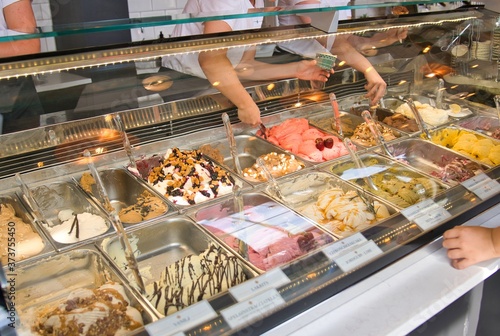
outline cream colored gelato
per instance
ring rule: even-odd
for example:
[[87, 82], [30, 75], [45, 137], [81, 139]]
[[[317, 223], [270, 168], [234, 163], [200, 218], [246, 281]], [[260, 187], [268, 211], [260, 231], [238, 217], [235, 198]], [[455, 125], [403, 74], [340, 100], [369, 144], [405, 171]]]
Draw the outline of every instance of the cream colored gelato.
[[34, 231], [30, 224], [26, 223], [20, 218], [16, 216], [15, 210], [11, 204], [0, 204], [0, 223], [2, 223], [2, 230], [0, 230], [0, 238], [1, 260], [4, 266], [13, 261], [19, 261], [39, 254], [45, 247], [44, 243], [39, 234]]
[[372, 225], [381, 220], [390, 216], [389, 212], [386, 206], [375, 200], [368, 206], [354, 190], [350, 190], [345, 192], [340, 188], [336, 187], [322, 192], [315, 203], [309, 204], [299, 210], [299, 212], [313, 220], [328, 230], [344, 237], [356, 232], [360, 231]]
[[72, 210], [68, 209], [64, 209], [59, 212], [58, 217], [61, 223], [50, 226], [44, 223], [44, 226], [55, 241], [66, 244], [74, 243], [98, 236], [104, 233], [108, 230], [108, 226], [104, 218], [98, 215], [86, 212], [78, 214], [74, 214]]
[[[270, 152], [270, 153], [262, 155], [260, 157], [271, 174], [275, 178], [279, 177], [295, 172], [299, 171], [305, 167], [304, 163], [296, 159], [294, 155], [284, 154], [279, 154], [275, 152]], [[255, 164], [250, 167], [243, 169], [243, 176], [247, 179], [253, 181], [267, 181], [266, 173], [263, 170], [256, 162]]]
[[[430, 125], [434, 126], [438, 126], [448, 122], [448, 111], [446, 110], [435, 108], [427, 104], [423, 104], [417, 101], [413, 101], [415, 106], [422, 118], [424, 122]], [[400, 113], [405, 116], [411, 119], [416, 119], [411, 109], [407, 103], [405, 103], [396, 108], [395, 112]]]
[[126, 294], [123, 286], [117, 283], [109, 282], [96, 289], [91, 289], [83, 288], [72, 291], [64, 301], [55, 306], [48, 307], [38, 312], [36, 320], [32, 327], [32, 331], [40, 335], [122, 335], [131, 331], [137, 329], [143, 325], [143, 321], [140, 313], [136, 308], [130, 306], [130, 301]]

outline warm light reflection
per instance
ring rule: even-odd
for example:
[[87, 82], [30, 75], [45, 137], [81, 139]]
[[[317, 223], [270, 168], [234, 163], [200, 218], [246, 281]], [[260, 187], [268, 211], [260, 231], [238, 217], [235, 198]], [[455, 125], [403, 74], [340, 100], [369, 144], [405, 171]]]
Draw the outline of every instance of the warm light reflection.
[[469, 97], [473, 96], [476, 94], [474, 93], [470, 93], [466, 96]]
[[428, 78], [432, 78], [436, 76], [436, 74], [432, 73], [428, 73], [430, 74], [424, 75]]
[[104, 147], [98, 147], [94, 150], [95, 152], [95, 154], [104, 154], [102, 153], [106, 152], [106, 148]]
[[307, 279], [313, 279], [317, 277], [317, 273], [311, 273], [307, 275]]
[[339, 66], [342, 66], [346, 64], [346, 62], [345, 61], [341, 61], [340, 63], [339, 61]]
[[398, 85], [402, 85], [408, 82], [405, 80], [401, 80], [398, 84]]
[[215, 87], [220, 85], [220, 82], [218, 81], [216, 81], [211, 84]]
[[272, 91], [275, 87], [275, 85], [276, 84], [272, 83], [268, 85], [267, 84], [267, 89], [268, 91]]
[[373, 70], [374, 68], [371, 66], [366, 69], [366, 73], [367, 73]]
[[37, 164], [37, 168], [38, 167], [40, 168], [44, 166], [44, 162], [38, 162]]
[[212, 329], [211, 325], [207, 325], [203, 327], [202, 330], [205, 331], [210, 331]]
[[301, 107], [302, 105], [302, 103], [300, 102], [298, 102], [294, 104], [294, 107]]
[[449, 88], [454, 89], [458, 87], [458, 85], [454, 85]]
[[112, 116], [108, 114], [108, 115], [105, 116], [105, 121], [108, 123], [112, 121], [113, 117]]
[[430, 51], [431, 47], [430, 46], [426, 46], [428, 47], [424, 48], [422, 52], [424, 53], [428, 53]]
[[471, 68], [475, 68], [479, 67], [479, 64], [475, 64], [471, 66]]

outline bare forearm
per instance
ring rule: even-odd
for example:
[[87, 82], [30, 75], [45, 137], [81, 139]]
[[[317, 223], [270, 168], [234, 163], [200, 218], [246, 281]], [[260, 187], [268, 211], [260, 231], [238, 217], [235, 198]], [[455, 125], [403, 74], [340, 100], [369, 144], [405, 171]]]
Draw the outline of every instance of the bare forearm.
[[20, 41], [10, 42], [6, 42], [0, 43], [0, 57], [9, 57], [13, 56], [29, 54], [38, 53], [40, 50], [40, 43], [38, 39], [31, 39], [33, 40]]
[[492, 240], [495, 253], [495, 256], [493, 257], [500, 257], [500, 227], [498, 227], [492, 229]]

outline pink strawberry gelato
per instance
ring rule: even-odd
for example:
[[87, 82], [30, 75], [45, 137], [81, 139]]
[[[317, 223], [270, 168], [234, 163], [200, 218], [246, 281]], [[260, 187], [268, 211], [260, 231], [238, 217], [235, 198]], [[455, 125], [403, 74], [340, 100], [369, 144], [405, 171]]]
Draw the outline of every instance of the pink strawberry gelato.
[[[308, 120], [304, 118], [291, 118], [276, 126], [271, 127], [268, 131], [267, 136], [267, 140], [278, 146], [295, 154], [309, 161], [321, 162], [330, 160], [349, 154], [343, 143], [337, 136], [326, 133], [309, 125]], [[330, 146], [322, 144], [326, 139], [331, 139]], [[259, 130], [256, 135], [262, 136]]]

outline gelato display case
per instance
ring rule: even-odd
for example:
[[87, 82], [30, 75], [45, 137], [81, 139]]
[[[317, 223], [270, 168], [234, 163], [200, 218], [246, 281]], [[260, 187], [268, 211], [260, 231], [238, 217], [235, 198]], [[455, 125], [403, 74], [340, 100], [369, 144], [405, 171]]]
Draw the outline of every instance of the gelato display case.
[[[473, 39], [495, 42], [493, 31], [500, 15], [475, 4], [430, 13], [431, 1], [382, 4], [372, 1], [338, 7], [267, 7], [244, 13], [222, 12], [198, 16], [172, 11], [169, 15], [42, 27], [34, 34], [0, 37], [0, 44], [31, 38], [46, 42], [58, 36], [93, 37], [116, 30], [137, 34], [147, 28], [170, 29], [176, 25], [221, 20], [263, 20], [261, 29], [180, 38], [161, 33], [158, 38], [75, 49], [49, 51], [0, 59], [0, 93], [32, 81], [39, 86], [65, 74], [87, 80], [37, 92], [43, 112], [12, 122], [19, 102], [28, 102], [29, 92], [20, 89], [14, 103], [0, 99], [0, 110], [4, 124], [0, 138], [0, 232], [3, 272], [10, 282], [2, 286], [8, 307], [13, 311], [13, 329], [20, 335], [91, 331], [97, 334], [194, 335], [264, 334], [348, 291], [362, 280], [372, 278], [395, 263], [423, 251], [445, 231], [497, 208], [500, 194], [500, 141], [497, 137], [500, 111], [497, 98], [478, 90], [457, 94], [444, 77], [459, 75], [460, 66], [474, 66]], [[312, 58], [287, 52], [283, 45], [300, 42], [313, 47], [318, 40], [353, 36], [367, 42], [358, 48], [387, 83], [387, 93], [376, 107], [365, 98], [367, 78], [340, 59], [324, 86], [297, 77], [255, 81], [251, 75], [241, 82], [261, 112], [261, 128], [239, 122], [237, 107], [216, 88], [221, 84], [162, 66], [163, 60], [224, 50], [255, 49], [257, 62], [269, 64], [297, 64]], [[279, 16], [308, 15], [312, 23], [278, 27]], [[382, 44], [393, 31], [407, 32], [406, 38]], [[376, 17], [355, 16], [365, 9], [376, 11]], [[484, 62], [499, 67], [494, 52]], [[408, 12], [393, 14], [394, 7], [405, 6]], [[348, 19], [336, 21], [337, 13], [350, 14]], [[59, 105], [52, 102], [57, 95], [65, 98]], [[455, 52], [466, 45], [468, 56]], [[375, 128], [366, 119], [368, 110]]]

